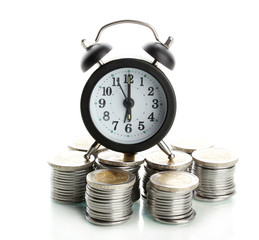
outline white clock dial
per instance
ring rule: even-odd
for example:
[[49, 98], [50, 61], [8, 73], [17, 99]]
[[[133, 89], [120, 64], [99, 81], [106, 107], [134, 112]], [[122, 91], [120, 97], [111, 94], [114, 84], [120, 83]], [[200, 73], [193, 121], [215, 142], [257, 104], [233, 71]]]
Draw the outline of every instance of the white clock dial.
[[96, 84], [92, 92], [90, 99], [90, 114], [93, 122], [97, 129], [106, 137], [112, 141], [124, 144], [134, 144], [142, 142], [153, 136], [161, 127], [165, 119], [167, 111], [167, 100], [164, 90], [158, 81], [149, 73], [136, 68], [120, 68], [110, 72], [102, 77]]

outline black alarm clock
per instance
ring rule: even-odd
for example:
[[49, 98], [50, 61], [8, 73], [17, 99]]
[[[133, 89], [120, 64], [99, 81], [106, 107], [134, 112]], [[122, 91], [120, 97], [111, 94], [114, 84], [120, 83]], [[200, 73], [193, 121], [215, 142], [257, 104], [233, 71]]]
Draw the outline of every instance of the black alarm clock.
[[[102, 145], [112, 150], [127, 153], [134, 153], [148, 149], [158, 143], [161, 148], [161, 142], [172, 126], [176, 112], [176, 99], [174, 90], [169, 80], [163, 72], [156, 66], [157, 61], [172, 70], [175, 62], [173, 56], [168, 49], [172, 42], [171, 36], [164, 44], [160, 41], [153, 27], [146, 23], [133, 20], [123, 20], [110, 23], [101, 28], [98, 33], [94, 44], [87, 47], [82, 39], [82, 44], [86, 50], [82, 60], [81, 67], [84, 72], [91, 68], [94, 64], [99, 63], [99, 67], [89, 78], [83, 90], [81, 98], [81, 113], [84, 124], [89, 132], [96, 141], [94, 145]], [[139, 24], [152, 30], [155, 37], [156, 41], [145, 45], [144, 50], [154, 58], [154, 62], [148, 62], [141, 59], [131, 58], [118, 59], [105, 63], [100, 60], [112, 49], [110, 45], [102, 43], [98, 43], [103, 30], [111, 26], [122, 23], [130, 23]]]

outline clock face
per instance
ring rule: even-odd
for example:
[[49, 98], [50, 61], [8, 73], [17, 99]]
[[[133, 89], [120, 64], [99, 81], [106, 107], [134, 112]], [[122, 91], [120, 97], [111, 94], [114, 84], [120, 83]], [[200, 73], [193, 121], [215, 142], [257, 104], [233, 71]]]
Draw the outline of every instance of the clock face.
[[94, 124], [104, 136], [115, 142], [127, 144], [133, 144], [145, 141], [152, 136], [159, 130], [163, 123], [167, 112], [167, 100], [163, 89], [157, 79], [147, 72], [136, 68], [128, 67], [125, 68], [115, 69], [106, 74], [98, 81], [93, 90], [90, 99], [90, 114]]
[[81, 102], [81, 111], [84, 122], [88, 130], [91, 134], [98, 142], [107, 147], [116, 151], [129, 152], [134, 152], [142, 150], [152, 146], [160, 141], [170, 129], [174, 119], [176, 105], [174, 92], [170, 83], [163, 73], [154, 66], [146, 62], [135, 59], [122, 59], [113, 61], [102, 66], [91, 76], [86, 85], [83, 92]]

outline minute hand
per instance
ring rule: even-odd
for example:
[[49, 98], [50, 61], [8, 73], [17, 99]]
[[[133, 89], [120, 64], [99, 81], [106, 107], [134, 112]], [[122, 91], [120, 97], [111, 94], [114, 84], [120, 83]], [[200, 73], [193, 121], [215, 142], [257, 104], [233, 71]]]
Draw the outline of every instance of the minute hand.
[[[127, 97], [128, 101], [129, 103], [131, 99], [131, 82], [130, 75], [128, 75], [128, 99]], [[132, 106], [129, 106], [127, 109], [127, 118], [129, 122], [131, 121], [132, 117], [131, 110]]]
[[119, 79], [117, 79], [117, 82], [119, 87], [123, 94], [125, 98], [126, 100], [127, 98], [127, 97], [124, 91], [123, 90], [121, 85], [120, 84]]

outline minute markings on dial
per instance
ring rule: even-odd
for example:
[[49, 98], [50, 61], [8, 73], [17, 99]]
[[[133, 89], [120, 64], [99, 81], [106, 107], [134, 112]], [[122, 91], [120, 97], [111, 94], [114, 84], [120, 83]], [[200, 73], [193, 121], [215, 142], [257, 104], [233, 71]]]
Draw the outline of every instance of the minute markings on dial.
[[[145, 138], [144, 136], [148, 134], [152, 134], [153, 129], [158, 129], [160, 124], [159, 122], [163, 122], [166, 104], [162, 89], [161, 87], [153, 77], [147, 74], [137, 70], [130, 70], [130, 74], [134, 77], [134, 81], [132, 81], [125, 83], [124, 78], [126, 74], [129, 80], [129, 74], [128, 69], [124, 69], [110, 73], [110, 77], [106, 76], [96, 86], [95, 97], [95, 101], [97, 104], [94, 103], [96, 113], [94, 118], [102, 122], [101, 127], [103, 133], [105, 128], [110, 135], [116, 135], [119, 139], [126, 138], [132, 138], [134, 139]], [[127, 108], [132, 110], [134, 115], [134, 119], [132, 119], [132, 114], [129, 115], [124, 115], [127, 109], [122, 102], [127, 98], [129, 86], [130, 88], [130, 97], [136, 101], [133, 108]], [[149, 96], [149, 87], [153, 88], [154, 95]], [[115, 130], [115, 122], [112, 126], [112, 121], [119, 121]], [[160, 103], [164, 103], [164, 106], [160, 107]], [[144, 126], [144, 130], [142, 130], [142, 121]], [[110, 114], [107, 113], [103, 114], [107, 110]], [[125, 116], [127, 117], [124, 124], [124, 120]], [[158, 85], [160, 89], [156, 89]], [[154, 101], [154, 103], [152, 99], [158, 99]], [[112, 79], [116, 77], [115, 81]], [[151, 114], [150, 120], [148, 118]], [[131, 121], [128, 121], [130, 117]], [[126, 125], [130, 123], [132, 125]]]

